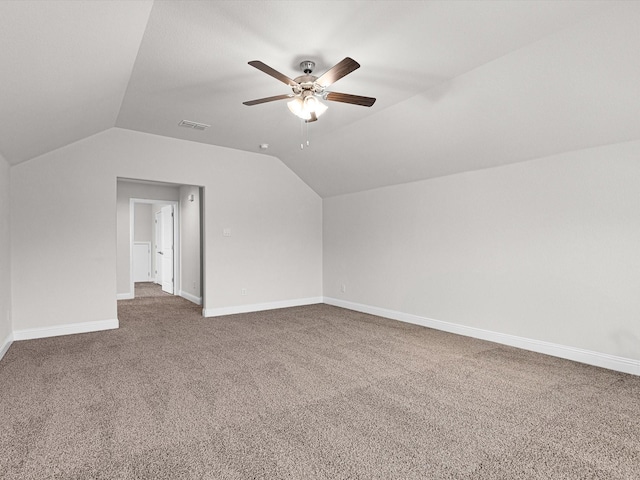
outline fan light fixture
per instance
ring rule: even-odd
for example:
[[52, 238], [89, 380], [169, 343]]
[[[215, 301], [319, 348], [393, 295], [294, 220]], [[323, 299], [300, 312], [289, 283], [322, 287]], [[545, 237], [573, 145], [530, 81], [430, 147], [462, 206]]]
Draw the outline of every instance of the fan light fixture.
[[375, 103], [376, 98], [326, 91], [327, 87], [360, 67], [358, 63], [350, 57], [346, 57], [319, 77], [312, 75], [315, 65], [314, 61], [306, 60], [300, 63], [300, 68], [304, 74], [292, 79], [258, 60], [250, 61], [249, 64], [292, 88], [292, 93], [277, 95], [244, 102], [244, 105], [251, 106], [274, 101], [289, 100], [287, 104], [290, 111], [307, 123], [314, 122], [328, 109], [320, 100], [326, 100], [370, 107]]
[[329, 108], [321, 102], [314, 96], [311, 95], [304, 98], [300, 97], [297, 97], [287, 103], [288, 108], [293, 114], [302, 119], [307, 121], [311, 119], [314, 112], [316, 117], [319, 117]]

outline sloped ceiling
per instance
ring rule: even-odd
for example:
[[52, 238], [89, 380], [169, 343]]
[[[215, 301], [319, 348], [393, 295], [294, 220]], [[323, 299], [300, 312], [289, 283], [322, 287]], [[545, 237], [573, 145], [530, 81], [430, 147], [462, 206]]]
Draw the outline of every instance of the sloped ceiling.
[[[54, 1], [0, 1], [0, 152], [14, 165], [113, 126], [277, 156], [323, 197], [494, 166], [594, 146], [640, 139], [640, 1], [343, 1], [250, 1]], [[318, 75], [348, 55], [363, 66], [335, 84], [329, 90], [378, 98], [372, 108], [328, 102], [329, 111], [308, 128], [289, 112], [284, 101], [246, 107], [243, 101], [290, 92], [287, 86], [246, 64], [258, 59], [294, 79], [298, 74], [301, 60], [314, 60]], [[177, 126], [183, 118], [212, 126], [203, 132]], [[258, 149], [265, 142], [269, 150]]]
[[128, 85], [152, 5], [152, 1], [140, 2], [84, 1], [0, 1], [0, 151], [10, 163], [16, 164], [114, 126]]

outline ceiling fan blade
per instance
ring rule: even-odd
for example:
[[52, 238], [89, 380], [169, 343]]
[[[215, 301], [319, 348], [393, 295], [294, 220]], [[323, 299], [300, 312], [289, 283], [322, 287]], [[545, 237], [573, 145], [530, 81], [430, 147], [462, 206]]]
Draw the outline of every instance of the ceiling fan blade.
[[360, 64], [351, 58], [347, 57], [319, 77], [315, 82], [323, 87], [326, 87], [334, 83], [348, 74], [360, 67]]
[[282, 94], [284, 95], [280, 95], [269, 97], [248, 101], [243, 102], [244, 105], [251, 106], [264, 103], [291, 98], [295, 95], [291, 94]]
[[248, 64], [286, 84], [292, 87], [299, 85], [295, 81], [283, 74], [279, 72], [260, 61], [257, 60], [248, 62]]
[[370, 107], [376, 102], [376, 98], [360, 96], [356, 95], [333, 92], [329, 92], [324, 95], [325, 99], [329, 101], [333, 101], [363, 106]]

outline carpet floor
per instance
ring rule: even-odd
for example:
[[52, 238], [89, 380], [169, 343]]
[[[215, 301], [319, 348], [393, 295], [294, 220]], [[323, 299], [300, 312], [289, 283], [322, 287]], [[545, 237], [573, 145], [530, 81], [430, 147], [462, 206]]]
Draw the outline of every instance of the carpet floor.
[[161, 286], [152, 282], [136, 282], [134, 285], [134, 296], [136, 299], [144, 297], [157, 297], [171, 295], [163, 291], [162, 290]]
[[147, 296], [118, 302], [121, 329], [13, 343], [0, 365], [0, 478], [7, 479], [602, 479], [640, 479], [640, 378], [513, 348], [324, 305], [317, 305], [205, 319], [201, 317], [201, 308], [177, 296]]

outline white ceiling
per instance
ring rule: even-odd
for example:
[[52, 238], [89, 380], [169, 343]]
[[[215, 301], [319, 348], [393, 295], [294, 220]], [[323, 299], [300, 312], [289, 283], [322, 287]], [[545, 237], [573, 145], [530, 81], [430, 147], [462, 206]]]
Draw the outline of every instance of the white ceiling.
[[[77, 1], [0, 1], [0, 153], [13, 165], [114, 126], [261, 153], [262, 143], [323, 197], [510, 163], [600, 145], [640, 139], [640, 2], [633, 1], [326, 1]], [[329, 111], [308, 127], [309, 148], [299, 149], [308, 132], [282, 101], [247, 107], [241, 102], [290, 92], [287, 86], [246, 64], [258, 59], [293, 79], [300, 74], [297, 64], [306, 59], [315, 60], [317, 76], [348, 55], [363, 66], [334, 84], [329, 90], [378, 98], [373, 108], [328, 102]], [[182, 118], [213, 125], [204, 132], [177, 126]]]

